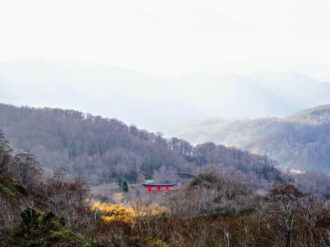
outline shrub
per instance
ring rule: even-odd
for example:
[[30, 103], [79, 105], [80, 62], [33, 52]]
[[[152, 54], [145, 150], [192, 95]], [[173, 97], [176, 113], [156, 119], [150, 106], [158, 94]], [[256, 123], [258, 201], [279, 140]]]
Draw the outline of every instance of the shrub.
[[0, 245], [9, 247], [28, 246], [37, 246], [44, 247], [61, 246], [72, 247], [81, 246], [88, 247], [97, 246], [96, 242], [91, 241], [81, 234], [73, 232], [66, 228], [61, 225], [61, 224], [52, 212], [47, 213], [43, 214], [33, 208], [28, 208], [21, 212], [21, 221], [14, 228], [10, 237], [10, 238], [1, 243]]

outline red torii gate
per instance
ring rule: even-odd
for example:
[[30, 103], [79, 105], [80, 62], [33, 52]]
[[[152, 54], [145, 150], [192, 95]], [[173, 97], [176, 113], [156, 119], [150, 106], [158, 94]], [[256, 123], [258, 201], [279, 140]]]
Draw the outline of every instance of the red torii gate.
[[175, 186], [177, 184], [141, 184], [146, 188], [145, 190], [149, 192], [149, 196], [151, 196], [151, 192], [154, 191], [164, 191], [168, 192], [173, 190], [169, 188], [171, 188]]

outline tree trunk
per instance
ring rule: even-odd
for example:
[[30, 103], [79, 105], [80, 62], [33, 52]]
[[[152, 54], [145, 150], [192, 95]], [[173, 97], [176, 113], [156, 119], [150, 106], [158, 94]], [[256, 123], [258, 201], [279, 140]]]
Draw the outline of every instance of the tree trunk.
[[286, 247], [291, 247], [291, 230], [288, 230], [286, 238]]

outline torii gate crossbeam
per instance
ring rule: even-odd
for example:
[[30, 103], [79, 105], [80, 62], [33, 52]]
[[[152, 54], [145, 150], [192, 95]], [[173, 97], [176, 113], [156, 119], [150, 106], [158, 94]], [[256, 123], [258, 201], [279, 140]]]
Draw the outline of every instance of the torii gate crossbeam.
[[142, 184], [146, 189], [144, 190], [148, 191], [149, 195], [150, 196], [151, 196], [151, 192], [154, 191], [164, 191], [168, 192], [173, 190], [174, 189], [170, 189], [176, 185], [177, 184]]

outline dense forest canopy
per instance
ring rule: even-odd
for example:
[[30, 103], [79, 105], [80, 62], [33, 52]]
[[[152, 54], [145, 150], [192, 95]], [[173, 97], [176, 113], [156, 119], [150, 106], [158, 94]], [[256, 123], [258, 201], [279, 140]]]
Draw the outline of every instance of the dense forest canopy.
[[44, 108], [39, 109], [26, 107], [15, 107], [10, 105], [0, 104], [0, 127], [15, 148], [29, 151], [37, 156], [39, 162], [50, 168], [66, 168], [70, 174], [83, 174], [90, 184], [97, 184], [122, 177], [132, 182], [147, 179], [156, 179], [163, 182], [178, 182], [181, 178], [194, 176], [208, 165], [216, 164], [240, 171], [248, 176], [257, 183], [267, 183], [271, 181], [282, 181], [281, 174], [275, 167], [278, 163], [263, 156], [255, 155], [248, 152], [211, 143], [207, 143], [194, 146], [184, 140], [176, 138], [167, 139], [162, 137], [161, 133], [151, 133], [144, 130], [140, 130], [134, 126], [128, 126], [117, 120], [104, 118], [71, 110]]

